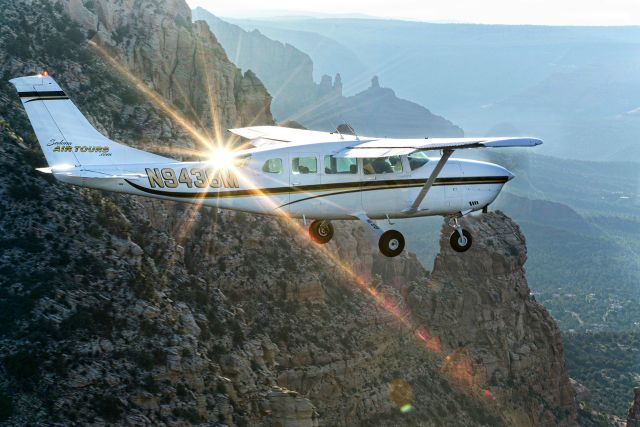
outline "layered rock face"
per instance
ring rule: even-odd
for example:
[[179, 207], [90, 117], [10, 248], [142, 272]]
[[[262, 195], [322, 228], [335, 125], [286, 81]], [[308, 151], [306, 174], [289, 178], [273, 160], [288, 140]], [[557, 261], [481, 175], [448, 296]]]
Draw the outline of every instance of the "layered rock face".
[[[335, 241], [323, 248], [312, 245], [298, 223], [79, 189], [59, 184], [32, 169], [45, 164], [16, 96], [3, 77], [0, 117], [0, 422], [10, 425], [42, 424], [73, 425], [262, 425], [267, 426], [362, 425], [567, 425], [573, 414], [563, 399], [565, 376], [554, 324], [527, 296], [522, 270], [524, 243], [508, 233], [518, 228], [502, 215], [489, 214], [476, 221], [476, 247], [463, 256], [451, 253], [445, 238], [432, 280], [411, 254], [391, 260], [381, 257], [358, 223], [338, 223]], [[180, 3], [91, 1], [82, 3], [18, 2], [0, 0], [0, 74], [7, 77], [32, 73], [45, 64], [83, 110], [109, 134], [131, 144], [187, 147], [196, 145], [172, 115], [142, 98], [119, 69], [86, 44], [88, 35], [132, 71], [185, 117], [198, 105], [199, 92], [183, 105], [177, 89], [189, 73], [165, 74], [159, 63], [176, 65], [172, 55], [188, 60], [156, 34], [141, 28], [125, 35], [115, 23], [159, 22], [175, 30], [184, 46], [194, 46], [195, 40], [216, 41], [197, 26], [180, 27], [174, 18], [187, 9]], [[218, 93], [220, 123], [250, 123], [269, 98], [256, 78], [240, 74], [214, 44], [207, 63], [221, 68]], [[482, 317], [489, 311], [485, 322], [464, 312], [454, 320], [445, 308], [462, 306], [481, 297]], [[211, 111], [196, 111], [192, 123], [206, 120]], [[456, 271], [455, 280], [445, 286], [443, 274]], [[461, 347], [447, 327], [464, 337]], [[495, 288], [501, 299], [485, 297]], [[493, 384], [490, 372], [504, 375]], [[535, 384], [526, 367], [540, 376]], [[126, 60], [127, 46], [138, 46]], [[205, 75], [198, 64], [193, 75]], [[531, 340], [527, 354], [521, 342]], [[83, 29], [94, 26], [98, 36]]]
[[[524, 273], [524, 264], [527, 254], [524, 236], [517, 225], [502, 214], [490, 214], [491, 221], [486, 216], [470, 218], [464, 222], [474, 237], [474, 246], [462, 256], [453, 251], [448, 244], [449, 234], [443, 231], [440, 250], [427, 286], [413, 288], [408, 297], [409, 305], [416, 319], [439, 338], [445, 351], [463, 355], [468, 364], [465, 381], [487, 385], [505, 405], [503, 413], [513, 424], [530, 423], [534, 425], [571, 425], [575, 419], [574, 393], [565, 370], [560, 332], [553, 320], [545, 309], [529, 296], [529, 290]], [[527, 409], [510, 409], [507, 402], [520, 403]]]
[[640, 427], [640, 388], [634, 388], [634, 398], [627, 414], [627, 420], [626, 427]]
[[126, 1], [106, 0], [86, 2], [78, 0], [67, 0], [62, 3], [70, 18], [82, 27], [95, 42], [104, 49], [105, 54], [111, 56], [129, 73], [140, 79], [165, 99], [169, 101], [212, 140], [226, 139], [226, 128], [268, 123], [272, 120], [269, 106], [271, 99], [260, 82], [251, 71], [243, 74], [228, 59], [224, 50], [209, 30], [205, 23], [191, 23], [191, 10], [183, 0], [151, 1]]

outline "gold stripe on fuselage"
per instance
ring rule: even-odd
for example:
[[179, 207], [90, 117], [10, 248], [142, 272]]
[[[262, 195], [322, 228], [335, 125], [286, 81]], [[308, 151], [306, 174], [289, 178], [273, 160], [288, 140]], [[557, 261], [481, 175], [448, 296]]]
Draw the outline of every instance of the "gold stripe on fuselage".
[[[343, 183], [317, 184], [302, 186], [275, 187], [269, 188], [208, 192], [192, 192], [166, 191], [144, 187], [127, 180], [125, 181], [134, 188], [146, 193], [165, 197], [194, 199], [211, 198], [230, 198], [256, 196], [268, 196], [280, 194], [310, 194], [320, 192], [325, 192], [325, 194], [319, 194], [290, 202], [280, 207], [314, 198], [364, 191], [372, 191], [389, 189], [423, 187], [425, 180], [421, 179], [406, 179], [404, 180], [392, 180], [376, 182], [367, 181], [361, 182]], [[453, 185], [469, 185], [502, 184], [508, 181], [508, 177], [495, 176], [491, 177], [474, 177], [440, 178], [435, 181], [434, 186]]]

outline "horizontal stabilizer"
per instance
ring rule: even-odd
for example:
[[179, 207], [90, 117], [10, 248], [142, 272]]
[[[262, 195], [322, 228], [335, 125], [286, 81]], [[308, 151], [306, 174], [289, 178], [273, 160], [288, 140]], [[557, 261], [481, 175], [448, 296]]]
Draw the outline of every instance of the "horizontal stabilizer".
[[136, 180], [146, 178], [146, 175], [138, 173], [121, 172], [113, 173], [115, 172], [104, 171], [85, 169], [81, 167], [64, 167], [60, 168], [49, 167], [45, 168], [35, 168], [40, 172], [59, 176], [94, 179], [119, 179]]

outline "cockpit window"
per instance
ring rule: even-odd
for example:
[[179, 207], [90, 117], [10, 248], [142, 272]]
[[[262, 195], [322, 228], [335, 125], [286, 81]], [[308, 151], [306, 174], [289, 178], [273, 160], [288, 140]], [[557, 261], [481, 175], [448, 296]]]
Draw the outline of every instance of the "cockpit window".
[[409, 163], [411, 170], [415, 170], [421, 167], [429, 161], [428, 157], [427, 156], [424, 152], [420, 151], [409, 154], [408, 157]]
[[244, 155], [246, 156], [237, 157], [235, 161], [235, 166], [238, 168], [242, 168], [247, 167], [251, 159], [251, 155]]
[[357, 160], [356, 158], [345, 158], [339, 157], [339, 158], [332, 156], [328, 155], [324, 157], [324, 166], [325, 174], [357, 174], [358, 171]]
[[363, 158], [363, 165], [364, 175], [374, 174], [400, 173], [403, 171], [401, 159], [399, 156], [391, 156], [393, 157], [371, 158]]
[[314, 156], [310, 156], [308, 157], [296, 157], [292, 158], [292, 174], [304, 174], [317, 173], [317, 158]]
[[281, 173], [283, 169], [282, 164], [282, 159], [278, 158], [273, 158], [275, 159], [270, 159], [265, 162], [262, 168], [262, 171], [268, 173]]

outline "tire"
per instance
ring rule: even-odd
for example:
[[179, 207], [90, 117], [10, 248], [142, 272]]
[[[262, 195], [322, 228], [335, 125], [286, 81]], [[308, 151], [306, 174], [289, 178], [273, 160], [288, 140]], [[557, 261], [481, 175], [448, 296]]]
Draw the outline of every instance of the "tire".
[[458, 252], [465, 252], [471, 247], [472, 243], [472, 236], [467, 230], [463, 229], [462, 232], [465, 241], [461, 241], [458, 231], [453, 232], [450, 238], [450, 244], [453, 249]]
[[334, 230], [333, 226], [330, 221], [318, 220], [314, 220], [311, 224], [309, 228], [309, 234], [311, 239], [315, 242], [319, 244], [325, 244], [329, 242], [332, 238], [334, 234]]
[[379, 249], [382, 254], [388, 257], [393, 257], [397, 256], [404, 250], [405, 244], [405, 240], [403, 236], [399, 231], [393, 230], [388, 230], [382, 234], [379, 240]]

